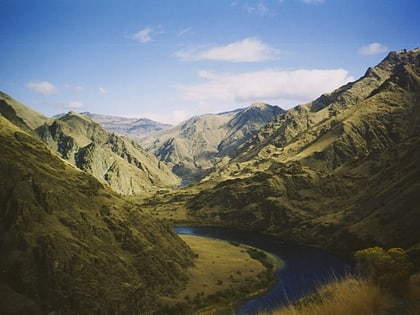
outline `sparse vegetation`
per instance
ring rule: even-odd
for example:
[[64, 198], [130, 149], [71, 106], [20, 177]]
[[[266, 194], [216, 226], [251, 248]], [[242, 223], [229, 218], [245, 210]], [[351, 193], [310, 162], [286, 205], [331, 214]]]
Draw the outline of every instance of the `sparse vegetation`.
[[320, 288], [318, 292], [306, 298], [295, 304], [273, 312], [272, 315], [362, 315], [375, 315], [384, 314], [385, 311], [390, 309], [395, 304], [391, 296], [385, 294], [376, 286], [364, 280], [353, 278], [348, 278], [343, 280], [328, 284]]
[[395, 292], [398, 290], [403, 289], [407, 284], [410, 277], [414, 271], [414, 267], [405, 251], [400, 248], [392, 248], [385, 250], [380, 247], [374, 247], [361, 250], [356, 252], [355, 255], [357, 265], [357, 269], [361, 272], [366, 275], [369, 280], [373, 285], [377, 285], [381, 288], [389, 289]]

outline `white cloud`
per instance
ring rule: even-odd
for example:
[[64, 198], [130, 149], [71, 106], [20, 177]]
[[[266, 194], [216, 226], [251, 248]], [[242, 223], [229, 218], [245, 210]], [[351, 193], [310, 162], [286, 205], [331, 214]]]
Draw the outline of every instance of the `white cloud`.
[[34, 81], [27, 84], [26, 87], [30, 90], [34, 92], [39, 93], [46, 96], [58, 94], [59, 90], [52, 84], [46, 81]]
[[192, 61], [207, 60], [220, 61], [243, 62], [256, 62], [275, 59], [279, 57], [280, 51], [269, 46], [261, 42], [255, 38], [245, 38], [245, 39], [228, 44], [224, 46], [215, 46], [208, 48], [196, 48], [188, 50], [181, 50], [175, 53], [175, 56], [184, 61]]
[[109, 94], [109, 91], [102, 87], [98, 87], [98, 90], [100, 94], [104, 95]]
[[147, 27], [143, 29], [132, 35], [132, 38], [137, 41], [141, 43], [146, 43], [152, 41], [153, 41], [151, 35], [154, 30], [150, 27]]
[[246, 105], [254, 102], [261, 101], [276, 104], [280, 106], [287, 107], [310, 101], [324, 93], [329, 92], [355, 79], [346, 70], [342, 69], [320, 70], [318, 69], [306, 70], [284, 71], [269, 69], [260, 71], [236, 74], [224, 73], [217, 73], [206, 71], [201, 71], [197, 74], [202, 78], [208, 79], [206, 83], [191, 85], [178, 85], [179, 97], [185, 101], [190, 101], [203, 106], [213, 104], [235, 104]]
[[370, 55], [374, 55], [382, 53], [388, 51], [388, 47], [385, 46], [379, 43], [372, 43], [368, 45], [360, 48], [359, 51], [358, 51], [360, 55], [364, 55], [366, 56]]

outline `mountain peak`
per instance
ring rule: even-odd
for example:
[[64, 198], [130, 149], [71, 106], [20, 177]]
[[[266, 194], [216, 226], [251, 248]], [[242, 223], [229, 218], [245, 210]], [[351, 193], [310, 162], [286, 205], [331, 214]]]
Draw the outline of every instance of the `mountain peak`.
[[261, 102], [256, 102], [252, 104], [248, 107], [251, 108], [257, 108], [262, 109], [267, 107], [268, 105], [269, 107], [269, 104]]

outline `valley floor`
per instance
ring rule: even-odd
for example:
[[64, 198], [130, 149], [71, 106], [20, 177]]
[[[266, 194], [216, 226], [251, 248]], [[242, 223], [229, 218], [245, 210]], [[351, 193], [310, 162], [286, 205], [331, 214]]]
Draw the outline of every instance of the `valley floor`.
[[274, 280], [274, 274], [283, 263], [275, 257], [251, 247], [199, 236], [181, 235], [182, 239], [188, 244], [196, 255], [195, 264], [189, 271], [189, 280], [184, 290], [174, 297], [164, 298], [162, 302], [168, 304], [172, 314], [216, 314], [223, 311], [234, 311], [236, 305], [248, 297], [254, 296], [262, 293], [271, 286]]

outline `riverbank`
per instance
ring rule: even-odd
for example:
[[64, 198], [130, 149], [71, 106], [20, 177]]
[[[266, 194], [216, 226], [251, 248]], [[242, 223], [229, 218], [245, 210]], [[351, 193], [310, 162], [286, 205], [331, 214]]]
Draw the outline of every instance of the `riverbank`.
[[283, 265], [280, 258], [250, 246], [204, 237], [188, 235], [181, 235], [182, 239], [187, 243], [196, 255], [194, 266], [189, 269], [189, 280], [185, 288], [177, 296], [169, 298], [163, 298], [163, 302], [168, 304], [172, 314], [217, 314], [235, 311], [236, 306], [245, 300], [264, 293], [267, 289], [271, 288], [275, 281], [275, 274]]

